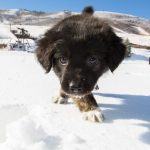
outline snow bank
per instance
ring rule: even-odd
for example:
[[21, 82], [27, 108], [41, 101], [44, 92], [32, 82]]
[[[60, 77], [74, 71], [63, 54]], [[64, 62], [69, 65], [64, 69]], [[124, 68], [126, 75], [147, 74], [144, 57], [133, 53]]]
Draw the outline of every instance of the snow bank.
[[[7, 140], [6, 141], [3, 146], [11, 150], [20, 149], [18, 150], [30, 149], [34, 149], [32, 148], [37, 146], [35, 145], [38, 145], [38, 149], [37, 147], [36, 150], [42, 150], [42, 147], [45, 146], [44, 140], [48, 137], [41, 127], [39, 127], [35, 124], [36, 123], [27, 117], [25, 117], [21, 119], [20, 120], [10, 124], [10, 125], [7, 126], [6, 135]], [[40, 145], [41, 148], [39, 148]]]
[[10, 31], [10, 30], [3, 25], [0, 24], [0, 39], [16, 39], [16, 38]]
[[31, 108], [30, 114], [8, 125], [6, 131], [6, 141], [2, 144], [0, 145], [0, 149], [7, 150], [50, 150], [48, 149], [55, 150], [61, 149], [64, 150], [75, 150], [81, 146], [84, 142], [84, 140], [74, 134], [68, 132], [66, 136], [61, 133], [62, 131], [51, 126], [50, 118], [52, 117], [49, 110], [49, 112], [48, 112], [46, 107], [36, 106], [34, 106], [33, 109]]

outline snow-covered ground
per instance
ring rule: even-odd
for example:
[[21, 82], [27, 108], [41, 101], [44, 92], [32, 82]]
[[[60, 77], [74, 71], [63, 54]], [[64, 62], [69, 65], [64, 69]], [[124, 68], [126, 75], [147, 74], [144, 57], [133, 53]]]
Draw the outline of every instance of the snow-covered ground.
[[6, 26], [2, 24], [0, 24], [0, 40], [1, 38], [4, 39], [18, 39], [11, 33], [9, 28], [6, 28]]
[[148, 57], [150, 57], [150, 52], [143, 49], [132, 49], [133, 54], [131, 58], [125, 60], [116, 71], [112, 74], [109, 72], [104, 75], [98, 82], [100, 89], [93, 92], [106, 118], [103, 124], [90, 122], [82, 120], [82, 115], [72, 101], [65, 105], [53, 104], [51, 98], [56, 95], [59, 90], [58, 80], [52, 71], [47, 75], [37, 62], [33, 53], [13, 51], [0, 51], [0, 130], [0, 150], [118, 150], [150, 150], [150, 66], [148, 63]]

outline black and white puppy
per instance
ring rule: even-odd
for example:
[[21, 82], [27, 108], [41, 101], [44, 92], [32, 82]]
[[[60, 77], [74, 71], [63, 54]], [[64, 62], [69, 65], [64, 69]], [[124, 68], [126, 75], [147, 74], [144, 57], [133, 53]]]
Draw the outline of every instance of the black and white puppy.
[[93, 16], [94, 11], [92, 7], [85, 7], [81, 14], [77, 15], [73, 15], [64, 19], [58, 23], [53, 27], [45, 33], [44, 37], [38, 41], [38, 45], [36, 53], [38, 60], [45, 69], [48, 74], [52, 67], [60, 81], [61, 86], [60, 95], [55, 100], [56, 103], [66, 103], [68, 98], [72, 98], [79, 108], [84, 115], [84, 119], [89, 120], [95, 122], [102, 122], [104, 118], [93, 95], [91, 91], [92, 91], [98, 80], [101, 75], [109, 69], [113, 72], [118, 66], [124, 58], [126, 49], [120, 38], [115, 34], [110, 26], [102, 20]]

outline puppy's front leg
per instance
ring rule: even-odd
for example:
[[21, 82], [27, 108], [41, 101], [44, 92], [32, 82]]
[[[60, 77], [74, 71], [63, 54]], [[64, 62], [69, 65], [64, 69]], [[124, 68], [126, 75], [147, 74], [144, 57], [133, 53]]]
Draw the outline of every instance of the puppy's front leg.
[[103, 122], [104, 118], [103, 113], [102, 115], [100, 108], [99, 110], [98, 105], [95, 99], [92, 94], [90, 94], [83, 97], [79, 98], [74, 98], [74, 101], [79, 108], [79, 109], [83, 114], [83, 119], [88, 120], [94, 122]]
[[61, 91], [60, 90], [60, 95], [55, 97], [53, 97], [53, 102], [59, 104], [66, 104], [68, 102], [68, 98], [69, 98], [66, 94]]

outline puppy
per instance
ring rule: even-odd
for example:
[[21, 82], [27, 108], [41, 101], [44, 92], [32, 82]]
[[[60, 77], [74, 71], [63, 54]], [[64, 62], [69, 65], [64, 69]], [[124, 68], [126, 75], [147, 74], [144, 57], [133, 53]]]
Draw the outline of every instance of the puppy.
[[82, 14], [77, 15], [73, 15], [69, 17], [64, 19], [58, 23], [53, 27], [45, 33], [44, 37], [38, 41], [38, 45], [36, 53], [38, 60], [48, 74], [52, 67], [59, 80], [61, 85], [60, 95], [55, 99], [55, 103], [67, 103], [68, 98], [72, 98], [79, 109], [83, 114], [84, 119], [95, 122], [102, 122], [104, 118], [93, 95], [91, 91], [93, 90], [100, 76], [104, 73], [109, 69], [113, 72], [118, 66], [124, 58], [126, 49], [120, 38], [116, 36], [111, 27], [106, 23], [102, 20], [93, 16], [94, 11], [92, 7], [90, 6], [83, 9]]

